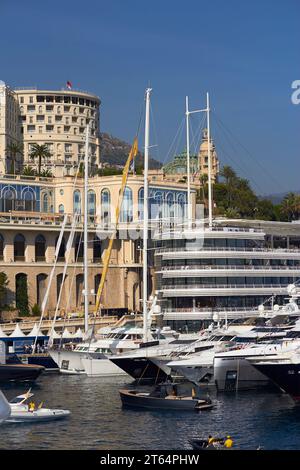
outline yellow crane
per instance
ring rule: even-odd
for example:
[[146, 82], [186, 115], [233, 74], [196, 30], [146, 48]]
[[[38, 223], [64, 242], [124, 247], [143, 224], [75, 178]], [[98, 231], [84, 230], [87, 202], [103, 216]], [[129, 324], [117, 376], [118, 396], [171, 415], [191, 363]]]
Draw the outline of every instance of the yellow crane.
[[123, 170], [122, 177], [122, 182], [115, 213], [115, 227], [111, 237], [106, 251], [103, 257], [103, 269], [99, 285], [96, 296], [96, 300], [95, 304], [94, 315], [97, 316], [100, 305], [101, 298], [108, 270], [111, 255], [113, 244], [117, 234], [119, 222], [121, 206], [123, 201], [124, 193], [127, 182], [130, 166], [132, 162], [136, 156], [138, 151], [138, 141], [137, 137], [135, 137], [125, 165]]

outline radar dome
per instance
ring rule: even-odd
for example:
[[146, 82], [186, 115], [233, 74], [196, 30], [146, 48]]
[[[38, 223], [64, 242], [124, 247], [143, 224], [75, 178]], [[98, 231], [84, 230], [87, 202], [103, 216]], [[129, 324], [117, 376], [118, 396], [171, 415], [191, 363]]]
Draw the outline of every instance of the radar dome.
[[1, 80], [0, 81], [0, 86], [5, 86], [5, 82]]

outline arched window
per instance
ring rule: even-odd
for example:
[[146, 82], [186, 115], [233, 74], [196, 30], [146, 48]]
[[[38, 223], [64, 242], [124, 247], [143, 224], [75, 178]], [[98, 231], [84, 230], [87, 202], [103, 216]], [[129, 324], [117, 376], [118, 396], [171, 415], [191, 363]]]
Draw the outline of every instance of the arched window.
[[144, 216], [144, 188], [140, 188], [139, 192], [138, 193], [138, 218], [139, 220], [143, 220]]
[[36, 276], [36, 295], [37, 303], [40, 307], [42, 304], [42, 302], [46, 293], [46, 288], [47, 274], [41, 273]]
[[15, 278], [15, 286], [16, 284], [15, 292], [16, 306], [19, 310], [21, 315], [28, 315], [29, 313], [28, 291], [28, 283], [27, 274], [23, 273], [18, 273]]
[[101, 261], [102, 251], [101, 240], [96, 236], [95, 235], [93, 242], [93, 262], [99, 262]]
[[185, 212], [186, 202], [185, 195], [183, 194], [179, 194], [177, 200], [177, 217], [180, 219], [184, 219], [185, 217]]
[[172, 193], [168, 193], [166, 199], [166, 208], [165, 206], [166, 212], [166, 218], [171, 219], [172, 217], [173, 219], [175, 215], [174, 212], [174, 196]]
[[84, 252], [83, 240], [81, 236], [79, 235], [77, 235], [75, 242], [75, 260], [77, 261], [81, 261], [83, 260]]
[[59, 213], [62, 214], [64, 213], [64, 206], [65, 205], [61, 204], [59, 206]]
[[106, 225], [110, 223], [111, 219], [111, 210], [110, 203], [111, 205], [110, 191], [107, 189], [103, 189], [101, 192], [101, 222]]
[[14, 210], [15, 210], [16, 198], [16, 193], [14, 189], [9, 187], [3, 190], [1, 201], [2, 205], [3, 212], [8, 212]]
[[25, 237], [21, 234], [17, 234], [14, 238], [14, 260], [17, 261], [24, 261], [25, 259]]
[[120, 217], [120, 221], [123, 222], [132, 222], [133, 218], [133, 208], [132, 191], [129, 187], [125, 187], [122, 204]]
[[[58, 261], [64, 261], [65, 259], [65, 240], [63, 236], [61, 243], [58, 255]], [[60, 237], [57, 237], [55, 243], [55, 247], [57, 246], [58, 238]]]
[[42, 200], [42, 212], [49, 212], [49, 196], [46, 192], [44, 195], [43, 193]]
[[35, 260], [38, 261], [44, 261], [45, 259], [46, 245], [46, 241], [44, 236], [40, 234], [35, 239]]
[[35, 195], [33, 191], [30, 189], [28, 188], [24, 190], [22, 194], [22, 198], [24, 202], [24, 210], [27, 211], [31, 212], [35, 210]]
[[88, 193], [88, 215], [90, 219], [90, 220], [94, 220], [94, 219], [96, 212], [96, 195], [94, 191], [93, 190], [89, 190]]
[[79, 190], [75, 190], [73, 194], [73, 210], [74, 214], [80, 214], [81, 212], [81, 194]]
[[155, 203], [155, 209], [153, 212], [152, 218], [156, 218], [161, 219], [163, 218], [163, 196], [162, 192], [158, 192], [160, 191], [156, 192], [154, 197]]
[[4, 248], [4, 236], [3, 238], [2, 234], [0, 234], [0, 260], [3, 260]]

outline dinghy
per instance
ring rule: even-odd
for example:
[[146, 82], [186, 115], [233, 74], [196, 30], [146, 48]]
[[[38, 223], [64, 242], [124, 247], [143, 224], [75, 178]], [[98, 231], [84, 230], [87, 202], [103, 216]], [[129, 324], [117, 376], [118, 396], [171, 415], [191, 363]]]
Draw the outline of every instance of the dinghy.
[[11, 412], [11, 408], [9, 403], [6, 398], [0, 390], [0, 424], [10, 416]]
[[29, 390], [26, 394], [20, 395], [16, 397], [9, 403], [11, 411], [10, 415], [5, 419], [5, 423], [27, 423], [37, 422], [58, 420], [66, 417], [70, 415], [70, 411], [68, 410], [54, 409], [44, 408], [42, 402], [37, 408], [33, 402], [27, 403], [29, 399], [34, 396]]

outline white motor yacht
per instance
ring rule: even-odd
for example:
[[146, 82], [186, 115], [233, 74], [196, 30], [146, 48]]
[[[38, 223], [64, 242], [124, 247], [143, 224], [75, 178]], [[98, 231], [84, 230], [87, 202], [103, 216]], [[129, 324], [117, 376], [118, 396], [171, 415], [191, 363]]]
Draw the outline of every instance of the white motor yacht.
[[[72, 348], [70, 344], [58, 349], [53, 348], [49, 351], [51, 356], [58, 366], [61, 373], [70, 374], [106, 375], [122, 375], [123, 371], [113, 364], [109, 362], [108, 357], [113, 354], [116, 354], [138, 348], [143, 336], [143, 330], [133, 322], [127, 322], [124, 326], [110, 327], [99, 330], [99, 334], [97, 339], [92, 340], [81, 343]], [[95, 360], [101, 360], [101, 368], [99, 368], [100, 362], [94, 363]]]

